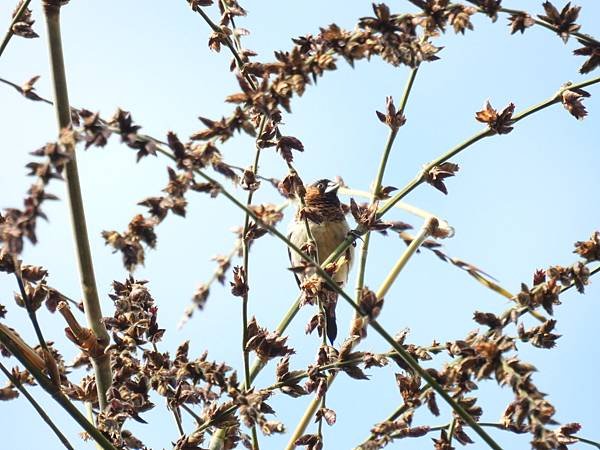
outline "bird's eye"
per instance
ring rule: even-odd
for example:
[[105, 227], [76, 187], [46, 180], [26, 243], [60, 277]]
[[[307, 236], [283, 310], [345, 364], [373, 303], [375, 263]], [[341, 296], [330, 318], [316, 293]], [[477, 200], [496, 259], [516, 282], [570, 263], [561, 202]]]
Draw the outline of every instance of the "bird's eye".
[[318, 189], [323, 192], [325, 190], [326, 186], [325, 184], [321, 182], [321, 183], [318, 184]]

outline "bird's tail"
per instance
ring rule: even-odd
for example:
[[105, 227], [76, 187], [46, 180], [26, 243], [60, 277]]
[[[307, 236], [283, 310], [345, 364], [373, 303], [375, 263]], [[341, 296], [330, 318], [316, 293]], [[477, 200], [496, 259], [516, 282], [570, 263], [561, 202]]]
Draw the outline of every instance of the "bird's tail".
[[336, 312], [335, 310], [336, 306], [336, 302], [333, 302], [325, 306], [326, 328], [327, 336], [333, 346], [333, 344], [337, 335], [337, 329]]

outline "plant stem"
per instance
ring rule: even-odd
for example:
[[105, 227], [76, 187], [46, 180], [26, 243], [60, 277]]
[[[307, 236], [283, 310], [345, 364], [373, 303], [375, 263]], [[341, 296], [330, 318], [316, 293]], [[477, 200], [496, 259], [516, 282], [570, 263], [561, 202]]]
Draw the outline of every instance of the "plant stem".
[[[385, 171], [391, 150], [399, 129], [397, 128], [391, 128], [383, 151], [379, 167], [374, 184], [371, 196], [371, 203], [374, 203], [379, 196]], [[367, 232], [363, 238], [360, 255], [356, 286], [356, 300], [358, 303], [364, 284], [364, 279], [367, 259], [370, 241], [370, 232]], [[418, 71], [419, 65], [410, 71], [398, 110], [399, 114], [403, 114]]]
[[437, 219], [432, 217], [425, 222], [419, 232], [412, 241], [398, 260], [380, 287], [376, 294], [378, 299], [384, 298], [402, 270], [410, 259], [422, 244], [432, 233], [437, 225]]
[[[236, 36], [233, 41], [219, 26], [214, 23], [202, 9], [200, 5], [192, 8], [200, 14], [213, 31], [223, 36], [225, 44], [229, 49], [234, 57], [238, 69], [240, 73], [246, 80], [252, 89], [256, 89], [256, 84], [252, 78], [244, 70], [244, 63], [240, 55], [241, 47], [239, 39]], [[247, 324], [248, 326], [248, 292], [243, 295], [242, 308], [242, 323], [243, 329], [242, 346], [245, 384], [248, 389], [251, 385], [251, 381], [249, 363], [249, 354], [246, 348], [248, 337]], [[242, 238], [243, 247], [242, 251], [243, 265], [247, 281], [249, 279], [248, 271], [249, 265], [249, 242], [245, 240], [249, 225], [250, 215], [246, 212]], [[222, 437], [224, 434], [224, 430], [219, 430], [213, 437], [210, 444], [210, 450], [220, 450], [223, 445]], [[260, 122], [257, 136], [257, 140], [260, 138], [268, 121], [268, 114], [263, 113]], [[253, 175], [257, 174], [261, 149], [257, 142], [254, 163], [252, 167]], [[258, 437], [255, 424], [251, 429], [252, 439], [252, 446], [253, 450], [259, 450]], [[247, 199], [246, 205], [249, 207], [252, 201], [254, 191], [250, 190]], [[232, 24], [235, 29], [235, 25], [232, 17]], [[228, 5], [222, 4], [223, 9]]]
[[185, 434], [184, 430], [182, 425], [180, 411], [179, 413], [178, 407], [173, 407], [171, 410], [172, 415], [176, 424], [180, 436], [184, 436]]
[[2, 40], [0, 44], [0, 56], [2, 55], [10, 40], [14, 34], [13, 30], [13, 26], [19, 21], [21, 17], [28, 7], [31, 0], [24, 0], [19, 9], [16, 11], [7, 31]]
[[[319, 406], [322, 400], [318, 397], [314, 397], [309, 404], [306, 409], [304, 413], [295, 428], [284, 450], [292, 450], [296, 448], [295, 442], [303, 435], [308, 425], [311, 421]], [[337, 375], [337, 372], [327, 376], [327, 380], [328, 388], [334, 381]]]
[[[198, 308], [198, 305], [194, 302], [185, 309], [184, 316], [183, 316], [177, 326], [178, 330], [182, 328], [192, 316], [194, 310]], [[212, 276], [204, 283], [205, 289], [210, 290], [211, 285], [216, 281], [223, 275], [224, 277], [220, 262], [217, 267], [213, 272]], [[231, 262], [235, 256], [239, 253], [241, 245], [241, 239], [236, 239], [235, 243], [232, 249], [226, 257], [226, 261], [228, 265], [231, 265]]]
[[[243, 295], [242, 302], [242, 347], [245, 384], [248, 389], [251, 385], [250, 372], [249, 353], [246, 347], [248, 339], [248, 291]], [[242, 235], [242, 251], [243, 267], [247, 282], [249, 279], [249, 249], [250, 241], [247, 240], [246, 236], [248, 232], [250, 224], [250, 215], [246, 211], [244, 225]], [[252, 168], [253, 175], [257, 173], [261, 150], [257, 142], [256, 145], [255, 156]], [[261, 137], [267, 123], [268, 119], [267, 115], [262, 115], [257, 136], [257, 140]], [[252, 446], [253, 450], [258, 450], [258, 436], [256, 430], [256, 426], [252, 426]], [[250, 190], [247, 197], [246, 205], [249, 210], [253, 200], [254, 190]], [[211, 450], [215, 450], [211, 445]]]
[[[96, 285], [87, 229], [77, 166], [77, 162], [74, 148], [70, 148], [72, 159], [66, 164], [66, 180], [79, 269], [83, 294], [83, 303], [88, 325], [93, 332], [100, 345], [107, 346], [110, 339], [102, 320], [102, 314]], [[45, 0], [44, 5], [44, 11], [46, 19], [48, 33], [50, 60], [52, 72], [56, 112], [60, 131], [71, 127], [70, 109], [63, 56], [60, 27], [60, 0]], [[104, 409], [106, 405], [106, 392], [112, 383], [112, 375], [110, 365], [110, 359], [108, 353], [99, 355], [90, 355], [95, 372], [100, 410]]]
[[0, 371], [2, 371], [14, 386], [22, 393], [39, 415], [53, 431], [64, 446], [66, 448], [70, 450], [75, 450], [68, 440], [42, 408], [19, 381], [11, 373], [1, 362], [0, 364]]
[[97, 429], [93, 426], [83, 414], [79, 411], [50, 379], [30, 360], [26, 353], [22, 350], [21, 345], [13, 340], [10, 334], [6, 332], [4, 327], [0, 327], [0, 341], [10, 352], [14, 356], [21, 362], [46, 392], [48, 392], [53, 398], [92, 438], [106, 450], [117, 450], [109, 440]]
[[369, 323], [394, 349], [407, 365], [431, 386], [448, 404], [461, 419], [471, 426], [476, 433], [494, 450], [501, 450], [501, 448], [461, 405], [454, 400], [437, 382], [426, 370], [421, 367], [411, 354], [395, 341], [391, 335], [375, 320], [371, 320]]
[[458, 419], [454, 418], [453, 419], [450, 423], [447, 428], [447, 434], [448, 444], [451, 445], [453, 439], [457, 424], [457, 420]]

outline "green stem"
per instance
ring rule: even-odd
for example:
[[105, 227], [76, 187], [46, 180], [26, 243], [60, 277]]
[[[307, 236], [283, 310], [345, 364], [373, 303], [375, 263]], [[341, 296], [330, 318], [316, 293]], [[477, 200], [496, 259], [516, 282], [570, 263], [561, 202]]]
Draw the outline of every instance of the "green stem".
[[[102, 320], [102, 314], [95, 279], [79, 179], [75, 149], [71, 147], [72, 158], [66, 166], [66, 179], [72, 223], [73, 227], [83, 295], [84, 308], [88, 325], [93, 332], [100, 345], [107, 346], [110, 339]], [[50, 60], [52, 72], [56, 114], [60, 131], [71, 127], [70, 109], [63, 56], [60, 27], [60, 2], [56, 0], [45, 0], [44, 9], [48, 33]], [[106, 405], [106, 392], [112, 383], [112, 375], [110, 365], [110, 359], [108, 354], [90, 355], [95, 372], [100, 410], [104, 409]]]
[[[316, 412], [321, 402], [320, 398], [315, 396], [311, 401], [307, 407], [304, 413], [295, 428], [284, 450], [292, 450], [296, 448], [296, 444], [295, 443], [304, 433]], [[334, 381], [337, 375], [337, 372], [327, 376], [327, 380], [328, 388]]]
[[437, 219], [432, 217], [425, 222], [419, 232], [411, 242], [402, 255], [398, 260], [380, 287], [376, 294], [378, 299], [384, 298], [402, 270], [406, 265], [409, 260], [415, 253], [422, 244], [433, 232], [437, 224]]
[[68, 440], [42, 408], [30, 394], [17, 378], [15, 378], [7, 368], [0, 362], [0, 371], [2, 371], [14, 386], [22, 393], [39, 415], [53, 431], [64, 446], [66, 448], [70, 450], [75, 450]]
[[[246, 348], [248, 338], [248, 291], [243, 295], [242, 302], [242, 347], [245, 385], [248, 389], [251, 385], [250, 372], [249, 352]], [[249, 282], [249, 247], [250, 243], [246, 237], [250, 224], [250, 215], [246, 212], [244, 225], [242, 235], [242, 254], [244, 270], [247, 282]], [[256, 143], [255, 157], [252, 168], [253, 175], [257, 173], [261, 151], [261, 147]], [[256, 139], [260, 139], [268, 120], [268, 116], [262, 115]], [[255, 424], [251, 429], [252, 439], [252, 450], [258, 450], [258, 437]], [[247, 197], [246, 206], [250, 208], [253, 198], [254, 190], [250, 190]], [[211, 444], [211, 450], [216, 450], [222, 446], [214, 447]]]
[[16, 357], [31, 374], [45, 391], [49, 393], [58, 404], [105, 450], [117, 450], [113, 445], [99, 430], [94, 427], [82, 413], [78, 410], [50, 379], [29, 360], [18, 345], [16, 345], [9, 335], [5, 333], [4, 329], [0, 326], [0, 342], [9, 350], [12, 355]]
[[457, 420], [455, 417], [450, 423], [447, 428], [447, 434], [448, 444], [451, 445], [453, 439], [457, 424]]
[[202, 423], [202, 418], [195, 413], [190, 407], [185, 404], [180, 404], [181, 408], [185, 411], [198, 423]]
[[[374, 184], [371, 199], [372, 203], [378, 198], [387, 164], [392, 147], [398, 132], [397, 128], [391, 128], [382, 155], [379, 167]], [[359, 300], [364, 283], [365, 272], [370, 240], [370, 232], [367, 232], [363, 238], [363, 243], [361, 247], [357, 277], [356, 288], [356, 299]], [[410, 71], [399, 106], [399, 113], [403, 114], [418, 71], [419, 65]]]
[[[185, 434], [182, 424], [180, 411], [178, 407], [174, 406], [171, 410], [172, 415], [174, 419], [176, 426], [180, 436], [184, 436]], [[167, 408], [169, 408], [168, 405]]]
[[24, 0], [19, 9], [16, 11], [7, 31], [2, 40], [0, 44], [0, 56], [2, 55], [10, 40], [14, 34], [13, 30], [13, 26], [19, 21], [21, 17], [28, 7], [31, 0]]

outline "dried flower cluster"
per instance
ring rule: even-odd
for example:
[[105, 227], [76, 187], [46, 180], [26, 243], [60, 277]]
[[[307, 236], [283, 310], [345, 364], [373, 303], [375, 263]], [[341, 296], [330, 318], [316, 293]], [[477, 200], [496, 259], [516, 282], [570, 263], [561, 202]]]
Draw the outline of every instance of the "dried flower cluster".
[[12, 26], [12, 32], [16, 35], [28, 39], [36, 38], [40, 36], [33, 30], [33, 26], [35, 21], [32, 17], [32, 12], [27, 6], [17, 19], [16, 15], [20, 11], [24, 4], [24, 0], [20, 0], [16, 6], [13, 12], [12, 17], [17, 20]]

